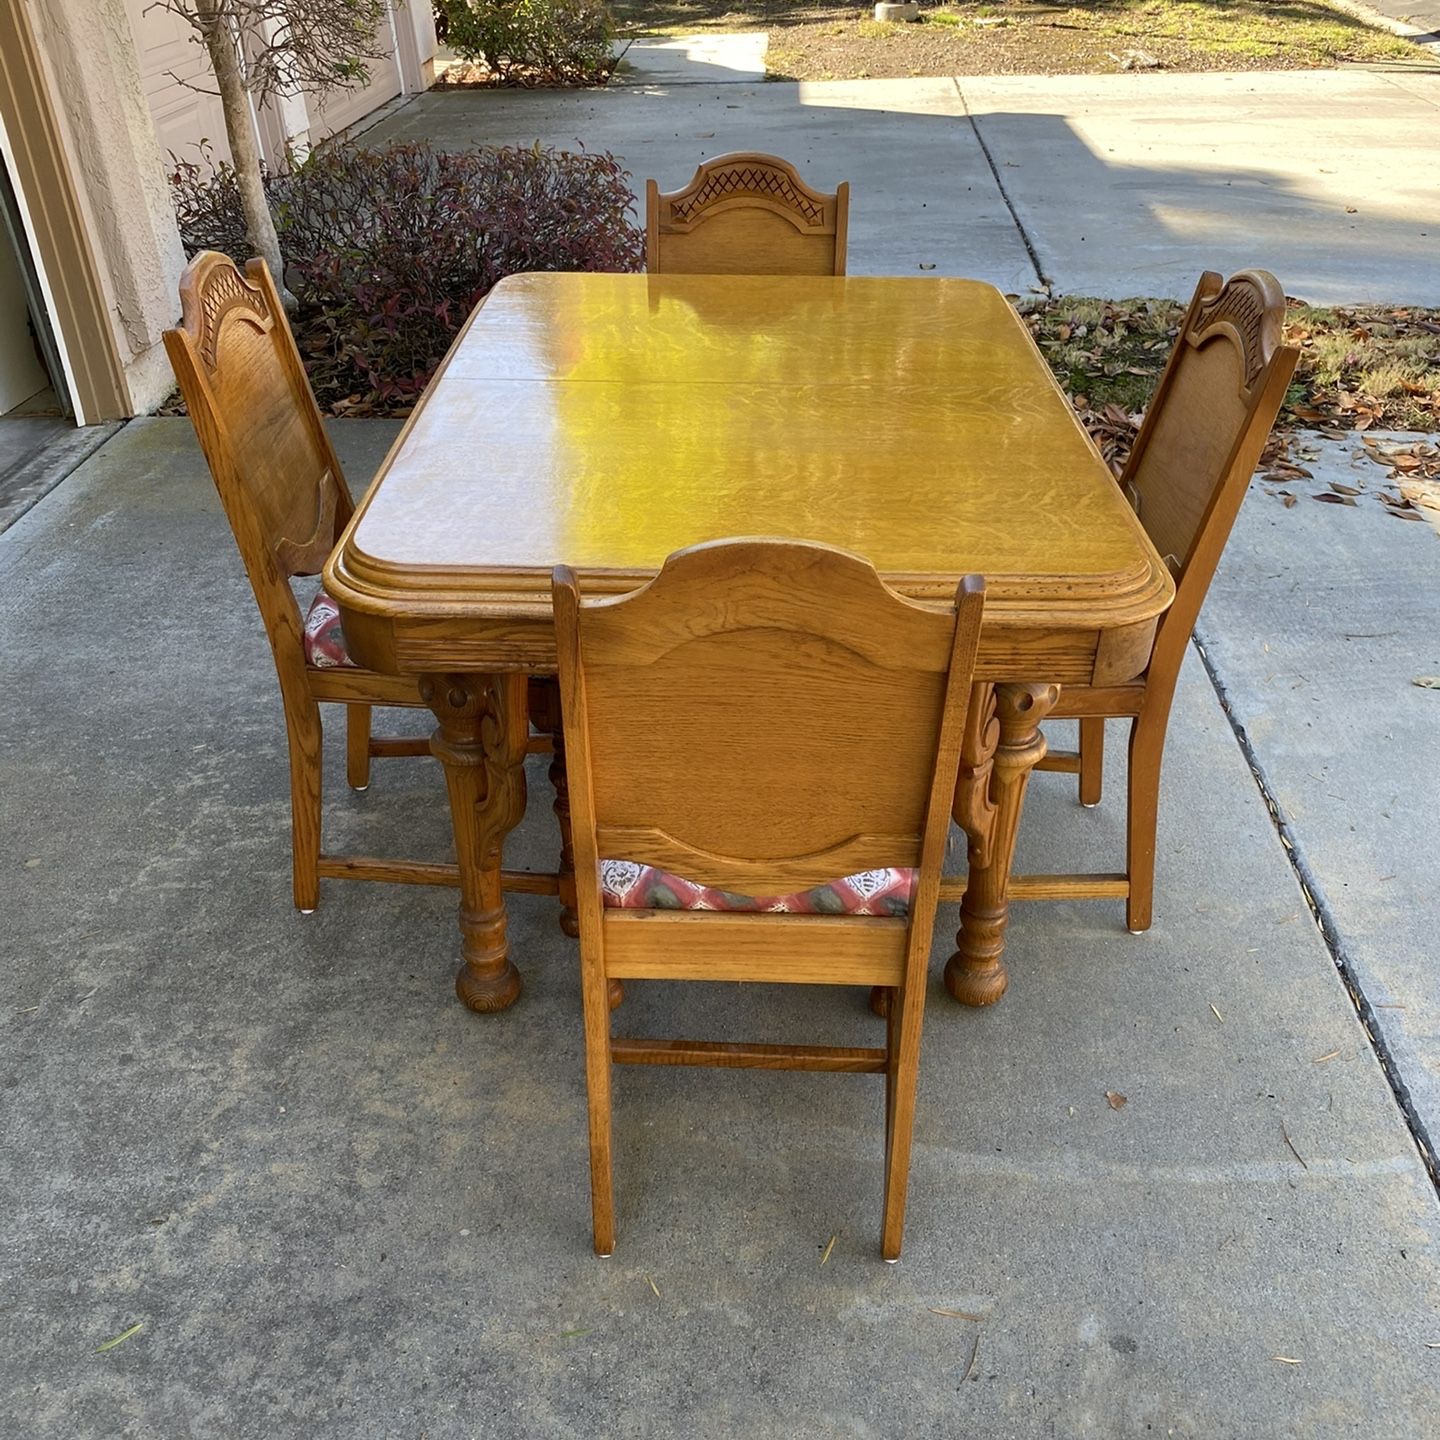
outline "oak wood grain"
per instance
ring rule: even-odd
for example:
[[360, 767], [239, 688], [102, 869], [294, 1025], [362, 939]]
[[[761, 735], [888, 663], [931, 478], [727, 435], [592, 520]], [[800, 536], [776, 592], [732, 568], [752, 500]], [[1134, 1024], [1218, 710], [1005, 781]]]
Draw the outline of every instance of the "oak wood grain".
[[1282, 343], [1285, 303], [1282, 286], [1266, 271], [1244, 271], [1225, 281], [1213, 271], [1202, 275], [1120, 482], [1158, 551], [1177, 579], [1176, 600], [1160, 620], [1137, 682], [1126, 685], [1107, 683], [1139, 671], [1131, 653], [1116, 668], [1098, 656], [1096, 683], [1067, 686], [1053, 714], [1080, 718], [1080, 740], [1075, 762], [1081, 804], [1101, 802], [1106, 719], [1131, 719], [1127, 776], [1127, 853], [1123, 889], [1112, 875], [1096, 875], [1088, 888], [1073, 874], [1055, 894], [1037, 893], [1036, 898], [1125, 898], [1127, 928], [1140, 933], [1152, 924], [1161, 764], [1172, 698], [1196, 619], [1297, 362], [1298, 350]]
[[181, 323], [164, 334], [166, 349], [244, 564], [271, 648], [281, 694], [290, 763], [293, 897], [297, 909], [310, 912], [319, 904], [321, 877], [432, 885], [456, 883], [452, 864], [321, 854], [321, 701], [347, 705], [346, 766], [348, 783], [357, 790], [368, 787], [372, 757], [428, 755], [428, 745], [409, 737], [372, 737], [372, 706], [420, 707], [416, 679], [350, 667], [322, 669], [307, 664], [300, 609], [289, 581], [319, 572], [354, 510], [350, 493], [307, 379], [278, 294], [263, 261], [254, 259], [242, 274], [227, 256], [203, 251], [189, 263], [180, 281]]
[[[898, 1257], [903, 1230], [927, 964], [983, 607], [983, 582], [963, 579], [949, 615], [918, 605], [889, 589], [867, 561], [827, 546], [775, 540], [737, 540], [693, 547], [669, 557], [655, 580], [634, 595], [585, 601], [573, 570], [557, 567], [553, 590], [571, 794], [589, 1097], [594, 1243], [603, 1255], [615, 1245], [609, 1068], [617, 1058], [606, 995], [612, 977], [879, 985], [894, 995], [884, 1050], [863, 1055], [886, 1075], [886, 1144], [882, 1255]], [[916, 868], [915, 887], [905, 919], [658, 911], [605, 911], [600, 899], [600, 858], [680, 858], [702, 867], [707, 881], [735, 891], [759, 879], [802, 884], [843, 877], [825, 866], [839, 860]], [[625, 1041], [620, 1053], [631, 1062], [853, 1069], [857, 1052], [838, 1048]], [[735, 754], [749, 729], [768, 741]], [[619, 841], [631, 852], [610, 857], [605, 845]]]

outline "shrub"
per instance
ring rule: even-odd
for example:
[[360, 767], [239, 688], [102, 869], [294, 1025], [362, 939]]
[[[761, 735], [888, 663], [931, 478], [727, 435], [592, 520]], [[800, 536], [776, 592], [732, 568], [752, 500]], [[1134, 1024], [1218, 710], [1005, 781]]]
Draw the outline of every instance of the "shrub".
[[437, 9], [443, 14], [446, 41], [463, 59], [482, 62], [503, 83], [566, 85], [603, 84], [615, 66], [610, 46], [615, 34], [614, 21], [603, 0], [437, 0]]
[[170, 157], [174, 167], [170, 175], [171, 197], [187, 258], [204, 249], [220, 251], [240, 261], [247, 251], [246, 226], [235, 172], [228, 163], [214, 160], [209, 142], [201, 141], [199, 160], [187, 161], [178, 159], [172, 152]]
[[[324, 148], [287, 173], [270, 177], [267, 186], [287, 264], [286, 279], [299, 304], [294, 329], [321, 402], [358, 396], [368, 408], [403, 408], [418, 396], [473, 307], [501, 277], [523, 271], [629, 271], [641, 268], [644, 238], [632, 220], [633, 202], [624, 171], [612, 156], [531, 148], [442, 153], [420, 143], [372, 149]], [[189, 252], [210, 246], [240, 258], [245, 246], [232, 177], [221, 167], [206, 187], [182, 170], [173, 179], [182, 236]]]

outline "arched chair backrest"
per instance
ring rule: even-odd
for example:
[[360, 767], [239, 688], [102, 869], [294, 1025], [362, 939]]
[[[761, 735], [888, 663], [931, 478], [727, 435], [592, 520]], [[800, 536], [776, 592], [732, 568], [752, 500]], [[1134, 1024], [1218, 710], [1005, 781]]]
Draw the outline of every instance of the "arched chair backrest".
[[352, 500], [306, 376], [276, 288], [263, 259], [250, 260], [243, 275], [228, 256], [203, 251], [190, 262], [181, 278], [182, 321], [165, 334], [166, 348], [257, 599], [284, 683], [304, 661], [300, 613], [288, 583], [290, 576], [319, 574], [352, 510]]
[[770, 155], [748, 152], [725, 155], [702, 163], [689, 184], [679, 191], [662, 193], [654, 179], [648, 180], [646, 197], [647, 269], [652, 273], [839, 275], [845, 274], [849, 187], [843, 182], [833, 195], [811, 189], [788, 162]]
[[573, 577], [556, 587], [562, 682], [570, 681], [566, 750], [586, 783], [590, 838], [576, 809], [576, 849], [596, 846], [597, 856], [661, 867], [708, 886], [751, 895], [787, 894], [855, 873], [893, 867], [914, 868], [939, 855], [955, 786], [954, 766], [937, 780], [937, 757], [951, 749], [941, 739], [964, 724], [982, 602], [980, 581], [967, 581], [950, 611], [926, 608], [891, 591], [866, 560], [819, 544], [762, 540], [715, 542], [673, 554], [650, 585], [629, 595], [581, 604]]
[[1151, 540], [1176, 577], [1177, 600], [1161, 622], [1160, 636], [1173, 635], [1176, 668], [1286, 391], [1299, 353], [1283, 343], [1285, 296], [1279, 284], [1267, 271], [1240, 271], [1228, 281], [1209, 271], [1200, 280], [1120, 481]]

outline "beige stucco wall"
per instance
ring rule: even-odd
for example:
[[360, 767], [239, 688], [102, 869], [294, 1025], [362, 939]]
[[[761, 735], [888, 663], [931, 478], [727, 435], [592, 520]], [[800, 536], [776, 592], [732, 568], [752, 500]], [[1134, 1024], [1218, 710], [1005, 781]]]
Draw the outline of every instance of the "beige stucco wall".
[[[96, 278], [106, 314], [90, 299], [83, 308], [94, 333], [110, 327], [132, 415], [153, 410], [173, 389], [173, 376], [163, 348], [163, 332], [179, 318], [178, 283], [185, 260], [171, 205], [167, 174], [143, 77], [135, 25], [144, 22], [144, 0], [15, 0], [13, 12], [23, 16], [37, 50], [43, 90], [53, 106], [67, 163], [62, 168], [72, 177], [85, 233], [95, 257]], [[434, 33], [428, 4], [413, 0], [394, 11], [395, 62], [388, 69], [406, 92], [424, 89], [433, 75]], [[274, 128], [277, 152], [315, 127], [314, 98], [306, 95], [266, 112], [260, 129]], [[120, 376], [110, 367], [108, 414], [114, 414]], [[372, 103], [380, 103], [396, 86], [376, 88]], [[360, 114], [366, 109], [364, 92], [349, 102]]]
[[162, 332], [178, 318], [177, 285], [185, 260], [169, 197], [166, 175], [141, 83], [125, 0], [30, 0], [36, 33], [53, 81], [52, 93], [65, 129], [68, 150], [100, 268], [116, 342], [135, 414], [155, 408], [174, 386], [173, 376], [162, 346]]

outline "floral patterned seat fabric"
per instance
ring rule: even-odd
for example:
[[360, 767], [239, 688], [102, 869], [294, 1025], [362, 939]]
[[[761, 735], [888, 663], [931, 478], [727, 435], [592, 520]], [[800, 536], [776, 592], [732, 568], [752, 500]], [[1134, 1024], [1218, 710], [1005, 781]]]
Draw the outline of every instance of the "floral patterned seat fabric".
[[901, 917], [907, 916], [917, 871], [906, 868], [872, 870], [836, 880], [803, 892], [784, 896], [752, 897], [705, 887], [659, 868], [614, 859], [599, 861], [602, 901], [606, 908], [633, 909], [705, 910], [749, 913], [770, 912], [805, 914]]
[[355, 667], [346, 647], [337, 604], [322, 588], [317, 593], [308, 610], [304, 624], [304, 646], [307, 665], [318, 668]]

